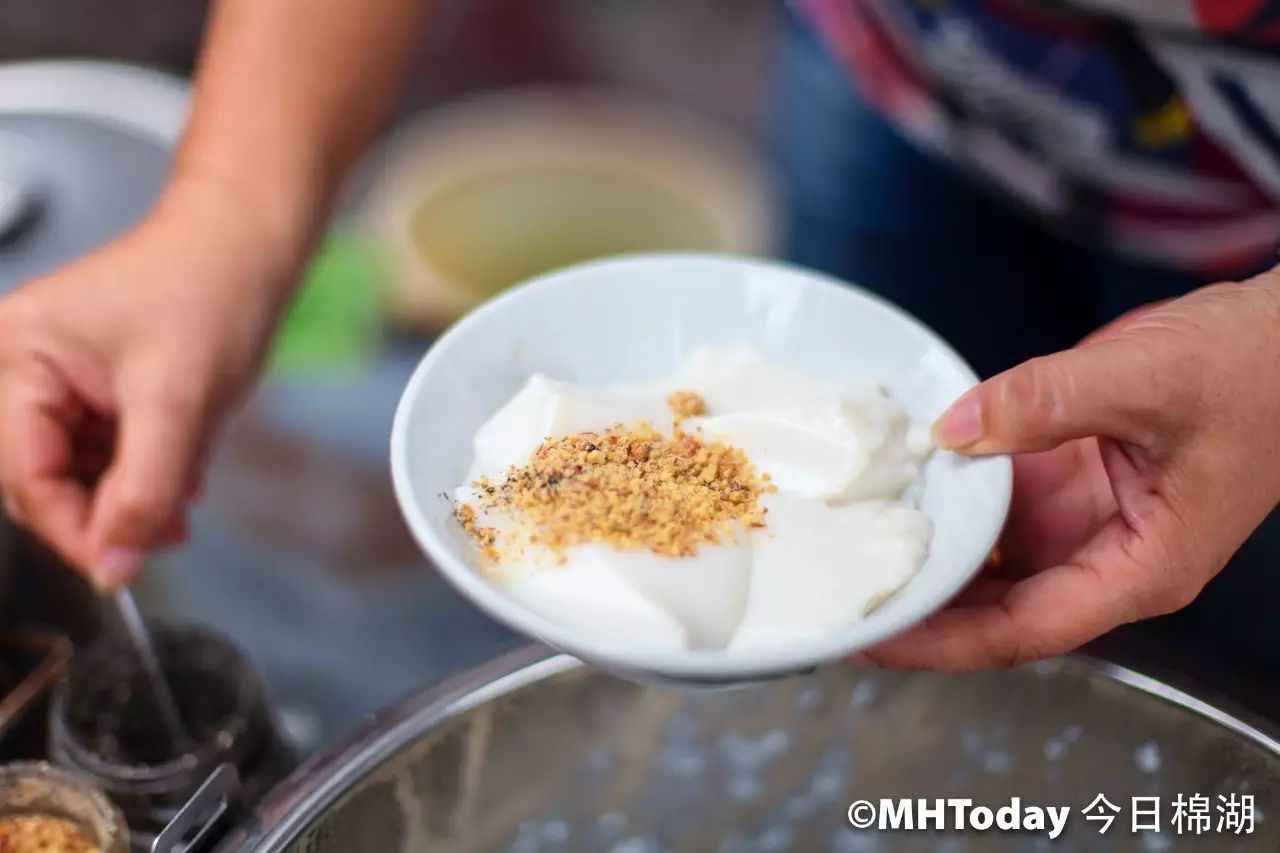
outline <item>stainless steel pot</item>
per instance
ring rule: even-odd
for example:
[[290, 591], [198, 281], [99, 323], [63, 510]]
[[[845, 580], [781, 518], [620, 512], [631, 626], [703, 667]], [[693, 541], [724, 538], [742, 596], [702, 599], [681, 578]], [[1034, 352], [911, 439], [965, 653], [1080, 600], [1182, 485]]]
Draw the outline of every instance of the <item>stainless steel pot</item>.
[[[933, 851], [1080, 850], [1280, 850], [1280, 743], [1270, 731], [1143, 676], [1083, 656], [963, 677], [832, 667], [805, 677], [721, 692], [679, 692], [625, 682], [565, 658], [534, 649], [518, 652], [401, 704], [376, 718], [340, 747], [308, 763], [268, 797], [218, 848], [222, 851], [356, 852], [610, 850], [627, 853], [667, 850]], [[1072, 807], [1066, 833], [1054, 843], [1037, 834], [873, 834], [852, 830], [845, 814], [856, 799], [963, 796], [995, 807], [1019, 796], [1025, 804]], [[1218, 796], [1252, 797], [1256, 824], [1251, 836], [1222, 833], [1176, 836], [1170, 823], [1177, 794], [1207, 796], [1216, 823]], [[1162, 833], [1133, 836], [1129, 808], [1133, 797], [1162, 797]], [[1079, 813], [1100, 794], [1123, 809], [1108, 839]]]

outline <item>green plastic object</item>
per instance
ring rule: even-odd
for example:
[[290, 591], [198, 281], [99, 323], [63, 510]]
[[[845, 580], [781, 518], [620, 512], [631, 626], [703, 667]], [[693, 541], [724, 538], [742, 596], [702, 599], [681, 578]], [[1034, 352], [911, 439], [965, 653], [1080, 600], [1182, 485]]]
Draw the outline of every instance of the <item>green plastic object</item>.
[[374, 357], [381, 338], [380, 290], [385, 267], [377, 251], [357, 236], [346, 232], [334, 232], [328, 236], [313, 255], [294, 301], [287, 312], [272, 353], [270, 368], [273, 373], [318, 372], [360, 366]]

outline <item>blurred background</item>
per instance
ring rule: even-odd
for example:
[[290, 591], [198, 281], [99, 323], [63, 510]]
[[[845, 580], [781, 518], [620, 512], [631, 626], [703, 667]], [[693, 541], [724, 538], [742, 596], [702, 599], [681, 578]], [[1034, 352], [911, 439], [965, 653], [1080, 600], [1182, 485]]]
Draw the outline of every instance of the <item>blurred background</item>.
[[[371, 710], [520, 642], [475, 612], [436, 576], [407, 535], [390, 490], [385, 448], [393, 410], [406, 377], [435, 334], [466, 309], [512, 282], [576, 260], [632, 250], [699, 249], [762, 254], [785, 253], [785, 231], [766, 136], [775, 41], [786, 11], [764, 0], [445, 0], [424, 33], [392, 123], [354, 174], [280, 338], [269, 376], [220, 444], [186, 547], [158, 556], [135, 591], [148, 616], [207, 623], [235, 639], [260, 666], [287, 737], [303, 754], [334, 741]], [[114, 235], [143, 215], [162, 182], [185, 103], [184, 85], [197, 53], [207, 4], [188, 0], [44, 0], [0, 4], [0, 157], [11, 168], [0, 171], [0, 292]], [[89, 591], [32, 542], [11, 530], [5, 601], [10, 612], [55, 625], [78, 639], [115, 627]], [[47, 60], [107, 60], [101, 65]]]
[[[394, 409], [409, 375], [434, 338], [465, 311], [519, 280], [577, 261], [632, 251], [695, 250], [771, 255], [831, 270], [842, 262], [843, 209], [859, 199], [873, 255], [882, 256], [882, 220], [910, 204], [924, 205], [950, 230], [968, 211], [939, 204], [932, 187], [842, 180], [854, 129], [846, 78], [777, 0], [436, 0], [390, 123], [350, 177], [279, 335], [266, 377], [219, 442], [185, 546], [156, 556], [134, 589], [144, 613], [154, 619], [208, 626], [246, 651], [266, 684], [266, 702], [290, 751], [256, 730], [270, 753], [249, 776], [265, 786], [292, 760], [332, 745], [378, 708], [526, 642], [481, 616], [437, 575], [411, 540], [392, 495], [386, 451]], [[0, 294], [112, 238], [143, 217], [163, 185], [184, 115], [208, 4], [191, 0], [0, 0]], [[848, 708], [895, 679], [904, 683], [899, 700], [866, 724], [870, 777], [943, 767], [935, 743], [1002, 760], [987, 776], [1002, 777], [1007, 731], [1033, 761], [1056, 762], [1054, 720], [1083, 713], [1113, 688], [1105, 668], [1075, 661], [1060, 683], [1053, 663], [1007, 674], [930, 681], [859, 670]], [[72, 655], [95, 637], [124, 638], [118, 615], [77, 576], [0, 515], [0, 760], [45, 754], [44, 705]], [[1227, 696], [1275, 720], [1280, 714], [1280, 686], [1238, 660], [1149, 623], [1123, 628], [1089, 650], [1165, 681]], [[1169, 751], [1168, 765], [1237, 779], [1268, 778], [1211, 735], [1162, 723], [1172, 706], [1159, 699], [1133, 711], [1099, 703], [1097, 730], [1120, 733], [1094, 747], [1086, 788], [1115, 760], [1159, 791], [1157, 734]], [[513, 768], [544, 767], [526, 755], [577, 744], [590, 702], [547, 703], [546, 738], [533, 713], [514, 718]], [[841, 731], [803, 716], [820, 706], [799, 680], [779, 684], [771, 726], [792, 726], [806, 741]], [[142, 796], [134, 806], [144, 825], [165, 826], [173, 804]], [[974, 750], [970, 721], [990, 717], [1000, 737]], [[957, 736], [914, 737], [959, 707]], [[170, 782], [179, 805], [206, 776], [203, 768]], [[632, 686], [601, 675], [590, 680], [592, 693], [619, 695]], [[688, 816], [685, 789], [660, 785]], [[618, 727], [637, 753], [661, 751]], [[680, 696], [692, 706], [721, 699], [709, 693]], [[822, 676], [834, 683], [854, 671], [835, 667]], [[104, 664], [98, 682], [114, 688], [115, 674]], [[525, 777], [503, 771], [494, 777], [524, 785]], [[891, 737], [907, 718], [912, 738]], [[779, 727], [760, 735], [762, 743], [787, 734]], [[225, 672], [245, 683], [237, 658]]]
[[[187, 546], [157, 556], [135, 591], [148, 616], [208, 624], [241, 644], [260, 669], [288, 740], [304, 755], [333, 742], [376, 708], [522, 642], [475, 611], [434, 574], [404, 528], [388, 481], [386, 445], [394, 408], [408, 375], [434, 337], [459, 315], [513, 282], [574, 261], [629, 251], [687, 249], [774, 255], [822, 267], [832, 261], [799, 236], [834, 232], [823, 224], [852, 197], [869, 198], [873, 217], [896, 203], [900, 186], [840, 187], [819, 161], [838, 165], [850, 132], [838, 107], [846, 81], [805, 51], [784, 51], [799, 31], [786, 4], [762, 0], [439, 0], [384, 134], [355, 169], [279, 337], [267, 377], [226, 430], [210, 469]], [[207, 4], [190, 0], [45, 0], [0, 3], [0, 293], [107, 240], [143, 216], [163, 182], [187, 106], [187, 81], [198, 51]], [[0, 517], [0, 697], [41, 659], [47, 682], [67, 653], [61, 635], [76, 641], [121, 628], [84, 583]], [[1193, 676], [1258, 708], [1280, 709], [1280, 691], [1195, 643], [1175, 642], [1149, 624], [1103, 641], [1107, 655]], [[55, 626], [57, 636], [33, 638], [16, 629], [38, 623]], [[0, 701], [0, 752], [6, 747], [6, 706]], [[812, 143], [787, 147], [773, 128]]]

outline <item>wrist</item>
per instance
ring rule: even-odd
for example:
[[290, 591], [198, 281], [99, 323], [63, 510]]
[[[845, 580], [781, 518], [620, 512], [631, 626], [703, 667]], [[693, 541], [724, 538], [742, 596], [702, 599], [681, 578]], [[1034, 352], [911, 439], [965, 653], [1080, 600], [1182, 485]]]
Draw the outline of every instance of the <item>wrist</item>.
[[179, 170], [168, 183], [150, 218], [166, 223], [173, 222], [192, 236], [222, 251], [231, 253], [250, 265], [251, 271], [245, 283], [250, 287], [270, 289], [286, 299], [293, 288], [315, 238], [319, 222], [313, 211], [319, 206], [296, 194], [291, 198], [266, 198], [270, 191], [263, 192], [214, 176]]

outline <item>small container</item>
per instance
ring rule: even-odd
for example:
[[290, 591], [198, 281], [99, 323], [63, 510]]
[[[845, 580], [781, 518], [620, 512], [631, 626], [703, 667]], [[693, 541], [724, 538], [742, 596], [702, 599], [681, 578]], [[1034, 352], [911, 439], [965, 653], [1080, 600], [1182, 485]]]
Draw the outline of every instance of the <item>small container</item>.
[[95, 853], [129, 853], [129, 832], [122, 814], [108, 798], [83, 775], [70, 772], [43, 762], [19, 762], [0, 766], [0, 826], [16, 820], [51, 819], [69, 823], [96, 847]]
[[292, 767], [292, 758], [272, 723], [258, 676], [242, 652], [219, 634], [199, 627], [152, 624], [152, 634], [156, 652], [177, 705], [187, 737], [185, 744], [173, 744], [158, 714], [156, 700], [132, 646], [122, 638], [106, 638], [79, 655], [55, 692], [50, 713], [50, 757], [58, 764], [87, 774], [120, 806], [132, 832], [136, 851], [145, 849], [209, 777], [224, 764], [232, 764], [243, 781], [241, 797], [253, 799]]

